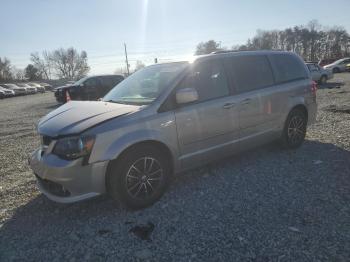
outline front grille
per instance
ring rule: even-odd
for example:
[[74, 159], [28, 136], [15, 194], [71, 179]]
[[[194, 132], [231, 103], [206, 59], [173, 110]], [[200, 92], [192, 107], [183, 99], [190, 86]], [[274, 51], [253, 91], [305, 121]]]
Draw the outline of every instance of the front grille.
[[56, 196], [63, 197], [67, 197], [71, 195], [72, 194], [61, 185], [55, 182], [45, 179], [42, 178], [37, 175], [35, 175], [37, 178], [41, 186], [47, 191], [52, 194]]
[[52, 142], [52, 138], [48, 136], [43, 135], [42, 138], [42, 145], [45, 146], [50, 146], [48, 145]]

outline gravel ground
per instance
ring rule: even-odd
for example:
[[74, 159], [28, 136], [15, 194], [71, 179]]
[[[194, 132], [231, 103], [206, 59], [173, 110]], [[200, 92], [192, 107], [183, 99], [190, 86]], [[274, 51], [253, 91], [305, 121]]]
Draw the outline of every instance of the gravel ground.
[[0, 100], [0, 261], [83, 261], [136, 261], [140, 260], [199, 261], [350, 261], [350, 73], [337, 74], [332, 83], [318, 91], [319, 110], [317, 123], [308, 129], [307, 142], [297, 151], [282, 151], [275, 145], [266, 146], [181, 175], [174, 182], [162, 199], [150, 208], [137, 211], [126, 211], [104, 196], [83, 202], [67, 205], [53, 203], [38, 192], [34, 177], [26, 163], [27, 154], [40, 145], [35, 129], [38, 119], [57, 106], [51, 93]]

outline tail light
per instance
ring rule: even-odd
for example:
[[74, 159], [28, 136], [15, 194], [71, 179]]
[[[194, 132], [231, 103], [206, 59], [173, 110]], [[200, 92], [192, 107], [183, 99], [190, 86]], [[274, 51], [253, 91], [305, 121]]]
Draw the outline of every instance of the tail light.
[[317, 84], [314, 80], [313, 82], [312, 80], [311, 91], [314, 96], [316, 96], [317, 88]]
[[68, 90], [66, 90], [65, 94], [66, 98], [66, 102], [72, 101], [71, 100]]

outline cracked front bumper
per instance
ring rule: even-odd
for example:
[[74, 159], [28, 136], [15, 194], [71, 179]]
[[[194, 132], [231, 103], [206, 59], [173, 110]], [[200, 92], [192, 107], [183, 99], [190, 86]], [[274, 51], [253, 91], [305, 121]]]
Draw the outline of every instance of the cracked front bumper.
[[71, 161], [64, 160], [52, 154], [44, 154], [42, 149], [38, 149], [29, 156], [28, 162], [30, 166], [37, 178], [39, 190], [50, 199], [56, 202], [63, 203], [70, 203], [79, 201], [94, 197], [105, 193], [105, 175], [108, 162], [100, 162], [84, 165], [83, 164], [83, 159], [79, 159]]

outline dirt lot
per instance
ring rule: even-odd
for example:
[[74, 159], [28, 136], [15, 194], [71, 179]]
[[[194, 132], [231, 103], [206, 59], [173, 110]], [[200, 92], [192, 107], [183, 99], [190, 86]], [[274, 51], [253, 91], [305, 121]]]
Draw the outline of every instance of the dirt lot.
[[36, 124], [40, 117], [57, 107], [52, 93], [0, 100], [0, 261], [24, 260], [29, 261], [78, 261], [82, 260], [95, 261], [142, 260], [197, 261], [207, 260], [224, 261], [350, 261], [350, 73], [337, 74], [329, 85], [318, 90], [319, 113], [317, 123], [308, 130], [307, 141], [299, 150], [285, 152], [275, 145], [266, 146], [181, 175], [176, 180], [162, 199], [152, 207], [138, 211], [125, 211], [106, 197], [101, 197], [76, 204], [64, 205], [53, 203], [38, 192], [34, 177], [27, 164], [27, 155], [39, 145], [39, 138], [36, 132]]

